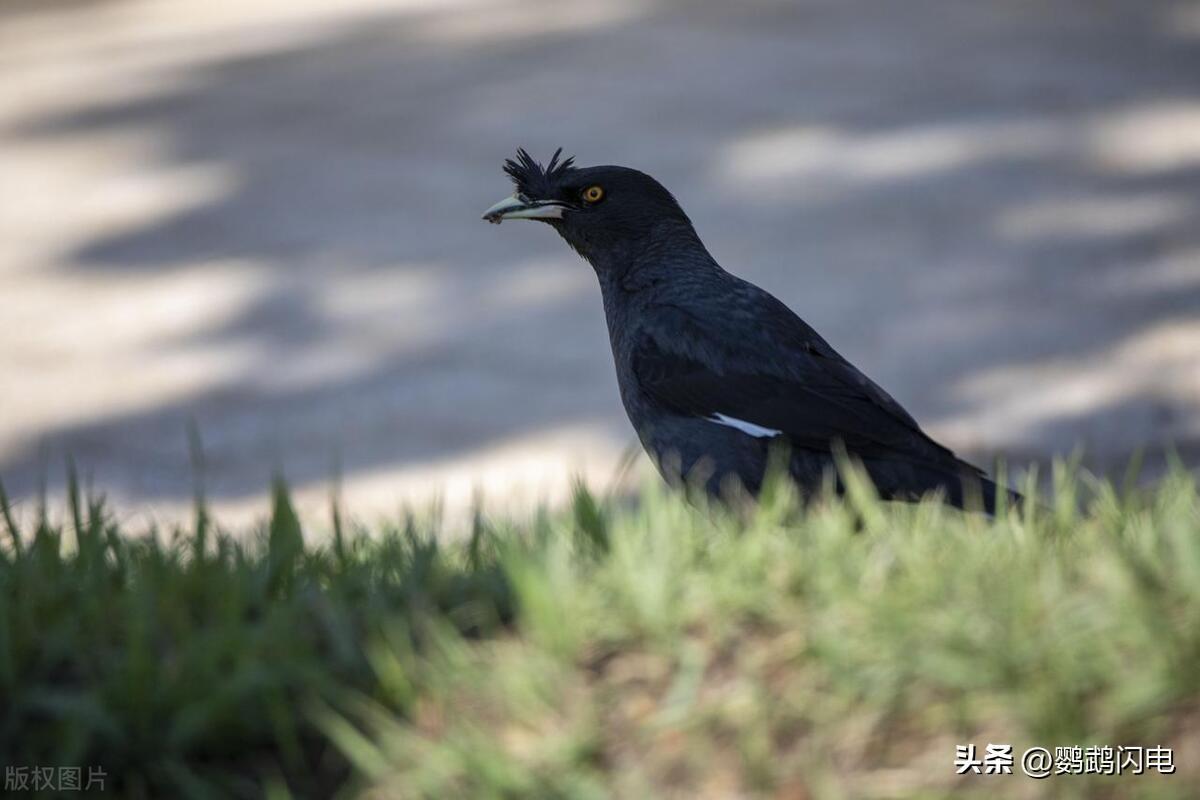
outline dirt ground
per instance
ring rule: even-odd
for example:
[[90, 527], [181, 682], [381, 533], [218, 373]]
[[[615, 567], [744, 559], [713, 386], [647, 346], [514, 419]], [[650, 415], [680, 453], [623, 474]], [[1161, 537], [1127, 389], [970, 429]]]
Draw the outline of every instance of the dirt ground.
[[[973, 459], [1045, 460], [1081, 445], [1097, 469], [1116, 469], [1135, 449], [1175, 443], [1192, 464], [1200, 452], [1200, 3], [1157, 0], [728, 2], [504, 2], [484, 0], [264, 1], [9, 0], [0, 12], [0, 477], [25, 510], [43, 482], [60, 487], [67, 452], [126, 516], [171, 519], [186, 508], [198, 478], [228, 520], [261, 512], [270, 474], [283, 470], [310, 514], [323, 509], [335, 475], [355, 513], [368, 517], [437, 495], [459, 508], [478, 492], [499, 507], [561, 497], [572, 473], [606, 487], [633, 437], [620, 407], [594, 275], [545, 226], [483, 224], [478, 214], [509, 190], [499, 164], [521, 144], [543, 159], [559, 144], [585, 164], [618, 163], [646, 169], [674, 191], [724, 266], [769, 288], [900, 400], [934, 434]], [[189, 425], [200, 432], [203, 466], [189, 457]]]

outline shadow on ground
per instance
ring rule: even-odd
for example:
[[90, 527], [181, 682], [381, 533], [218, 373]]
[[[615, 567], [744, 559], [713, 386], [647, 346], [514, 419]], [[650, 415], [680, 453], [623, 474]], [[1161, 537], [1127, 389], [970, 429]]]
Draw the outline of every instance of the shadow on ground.
[[[531, 225], [484, 226], [478, 212], [508, 190], [498, 165], [518, 144], [544, 155], [560, 143], [586, 163], [626, 163], [651, 171], [675, 192], [724, 266], [771, 289], [952, 444], [980, 459], [1005, 451], [1042, 460], [1084, 441], [1104, 464], [1118, 462], [1138, 445], [1200, 435], [1195, 373], [1200, 367], [1200, 87], [1200, 42], [1180, 3], [878, 3], [762, 3], [750, 7], [659, 2], [642, 4], [419, 7], [346, 14], [254, 44], [271, 20], [249, 23], [231, 39], [168, 29], [156, 46], [187, 42], [177, 65], [168, 51], [144, 55], [162, 84], [129, 96], [95, 97], [10, 122], [0, 136], [21, 147], [80, 148], [126, 136], [154, 142], [110, 174], [115, 183], [141, 173], [161, 182], [162, 211], [29, 252], [18, 282], [45, 271], [60, 280], [134, 287], [116, 307], [134, 319], [147, 311], [136, 287], [178, 278], [200, 322], [183, 330], [135, 338], [110, 380], [130, 383], [131, 396], [112, 408], [84, 400], [68, 422], [12, 428], [0, 471], [19, 496], [34, 491], [40, 474], [69, 450], [101, 485], [117, 484], [130, 498], [179, 500], [193, 491], [184, 431], [194, 420], [206, 441], [208, 491], [218, 499], [256, 495], [276, 465], [299, 485], [325, 481], [336, 464], [345, 478], [455, 460], [544, 431], [583, 427], [621, 447], [629, 440], [617, 398], [597, 294], [588, 270], [550, 232]], [[178, 386], [136, 398], [137, 360], [191, 363], [200, 371]], [[177, 183], [199, 173], [216, 188], [176, 203]], [[92, 58], [103, 69], [103, 36]]]

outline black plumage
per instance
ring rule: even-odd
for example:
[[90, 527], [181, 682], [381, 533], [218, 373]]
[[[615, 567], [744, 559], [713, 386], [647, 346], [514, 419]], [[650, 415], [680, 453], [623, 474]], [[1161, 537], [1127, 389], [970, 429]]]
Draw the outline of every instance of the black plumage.
[[986, 510], [993, 511], [997, 489], [981, 472], [929, 437], [898, 403], [841, 356], [807, 324], [771, 294], [725, 271], [709, 254], [676, 199], [653, 178], [636, 170], [614, 166], [577, 168], [557, 151], [545, 169], [522, 150], [504, 165], [517, 193], [487, 211], [485, 220], [536, 219], [549, 223], [594, 268], [600, 283], [622, 401], [641, 442], [668, 479], [699, 476], [710, 494], [726, 492], [734, 479], [751, 494], [759, 490], [773, 448], [783, 448], [791, 475], [804, 490], [815, 491], [834, 467], [838, 443], [865, 468], [884, 498], [909, 500], [940, 490], [949, 502], [962, 507], [977, 496]]

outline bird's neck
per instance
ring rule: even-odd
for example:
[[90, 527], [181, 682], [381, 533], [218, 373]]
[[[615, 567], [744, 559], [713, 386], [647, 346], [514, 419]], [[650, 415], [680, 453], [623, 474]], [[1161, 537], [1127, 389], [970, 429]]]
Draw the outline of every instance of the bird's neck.
[[711, 256], [690, 223], [667, 220], [658, 225], [647, 235], [613, 241], [605, 246], [591, 249], [583, 254], [595, 271], [606, 295], [612, 292], [631, 292], [649, 288], [684, 274], [700, 272], [720, 272], [721, 268]]

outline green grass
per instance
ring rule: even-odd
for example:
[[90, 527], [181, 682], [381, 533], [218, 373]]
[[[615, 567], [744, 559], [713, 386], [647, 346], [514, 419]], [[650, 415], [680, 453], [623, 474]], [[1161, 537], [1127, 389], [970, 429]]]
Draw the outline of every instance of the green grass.
[[[651, 485], [634, 505], [611, 506], [580, 490], [571, 509], [516, 522], [478, 520], [470, 536], [447, 544], [433, 519], [410, 518], [382, 531], [331, 526], [319, 545], [306, 542], [283, 487], [277, 487], [270, 521], [256, 536], [235, 538], [217, 531], [201, 510], [193, 530], [137, 538], [117, 528], [99, 501], [73, 496], [62, 526], [43, 519], [22, 532], [10, 521], [0, 556], [0, 765], [103, 765], [110, 792], [129, 797], [260, 797], [521, 798], [1195, 797], [1200, 791], [1200, 501], [1194, 478], [1178, 468], [1151, 491], [1121, 491], [1063, 468], [1052, 497], [992, 521], [931, 504], [882, 504], [852, 475], [850, 497], [800, 507], [786, 485], [776, 484], [757, 510], [699, 509]], [[1094, 778], [954, 775], [955, 744], [1032, 746], [1163, 745], [1174, 747], [1177, 774]]]

